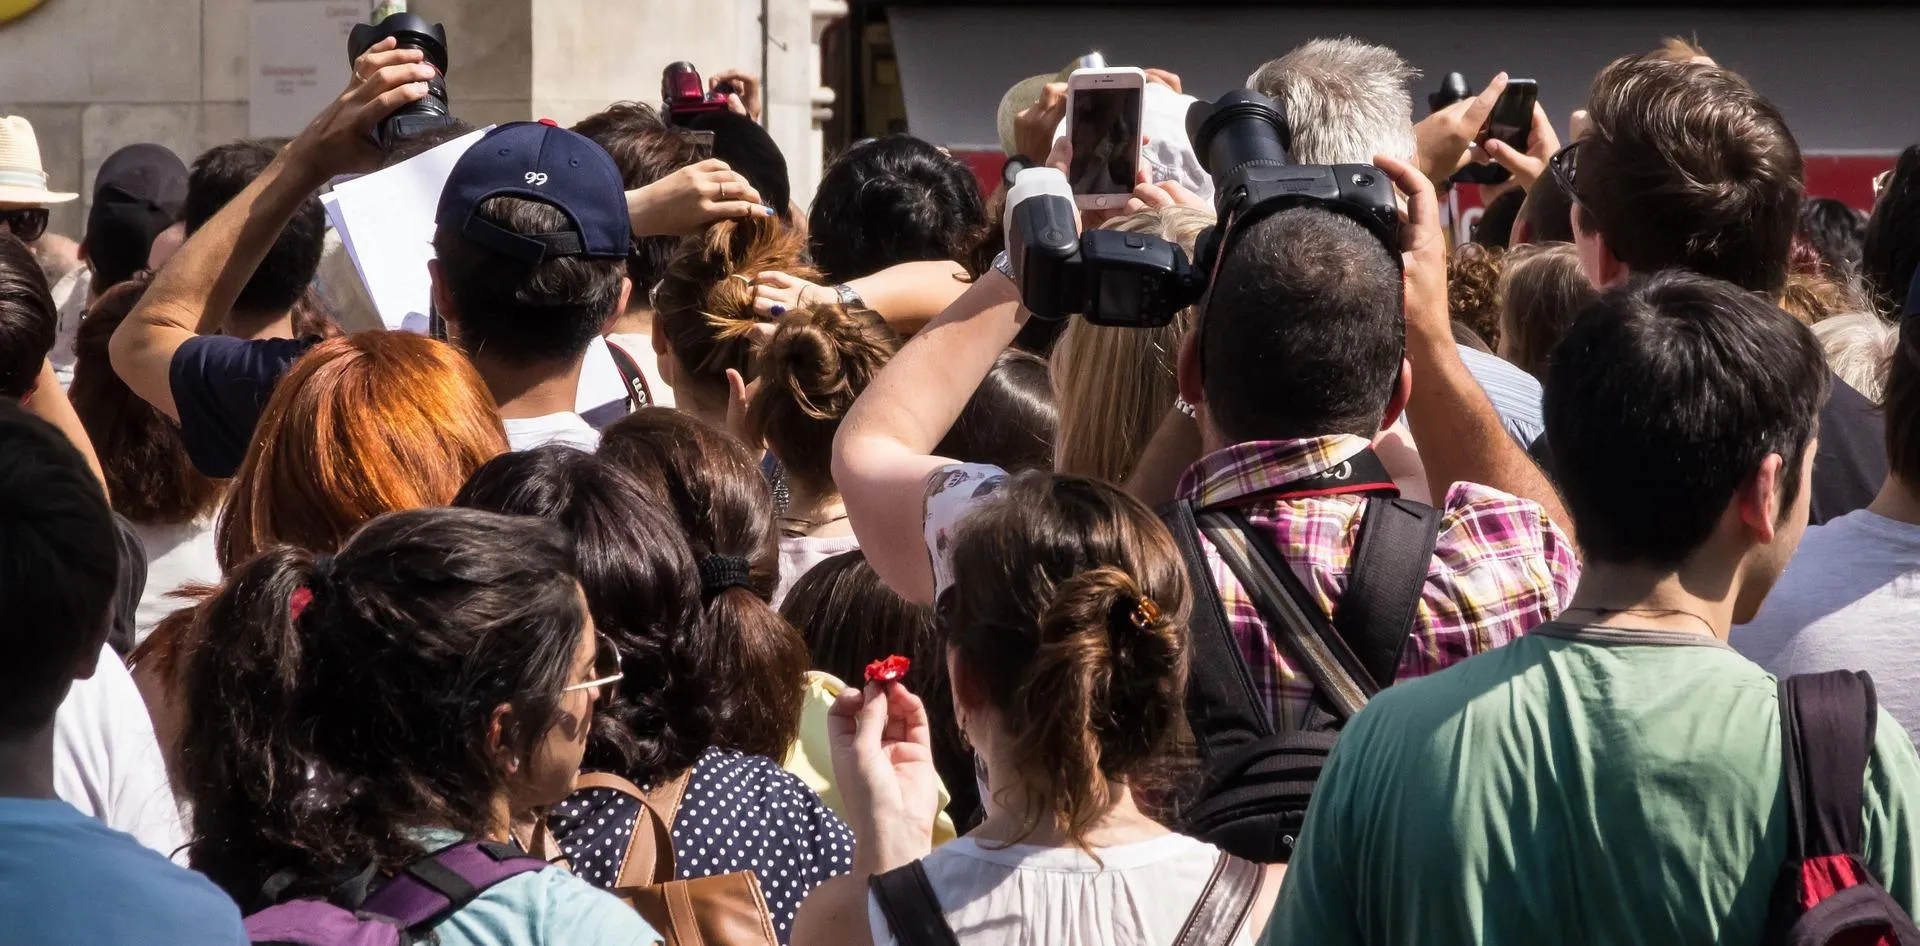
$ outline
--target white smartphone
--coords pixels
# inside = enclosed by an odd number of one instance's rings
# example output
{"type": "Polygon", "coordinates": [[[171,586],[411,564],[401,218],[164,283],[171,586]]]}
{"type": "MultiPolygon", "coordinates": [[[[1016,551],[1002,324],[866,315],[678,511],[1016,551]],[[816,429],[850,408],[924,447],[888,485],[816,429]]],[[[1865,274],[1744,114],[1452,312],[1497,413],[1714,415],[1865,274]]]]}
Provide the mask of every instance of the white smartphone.
{"type": "Polygon", "coordinates": [[[1085,209],[1111,209],[1123,206],[1136,185],[1140,162],[1144,99],[1145,73],[1141,68],[1115,67],[1075,70],[1068,80],[1068,133],[1072,154],[1068,177],[1078,207],[1085,209]]]}

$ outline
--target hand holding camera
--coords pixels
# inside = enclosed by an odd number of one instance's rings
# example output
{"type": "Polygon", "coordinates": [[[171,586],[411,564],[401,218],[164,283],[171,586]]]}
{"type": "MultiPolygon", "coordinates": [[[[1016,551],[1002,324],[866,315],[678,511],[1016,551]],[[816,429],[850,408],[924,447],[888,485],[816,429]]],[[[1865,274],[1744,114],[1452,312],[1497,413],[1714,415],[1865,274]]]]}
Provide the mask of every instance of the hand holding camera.
{"type": "Polygon", "coordinates": [[[1453,346],[1447,295],[1447,247],[1434,184],[1423,172],[1409,164],[1385,155],[1375,156],[1375,165],[1406,197],[1402,234],[1406,324],[1409,353],[1414,352],[1417,342],[1443,344],[1449,352],[1453,346]]]}
{"type": "Polygon", "coordinates": [[[353,61],[353,78],[341,96],[320,113],[288,146],[287,157],[315,187],[336,175],[376,170],[384,153],[377,140],[379,126],[399,110],[428,98],[430,81],[439,75],[420,49],[402,47],[390,36],[375,43],[353,61]]]}
{"type": "Polygon", "coordinates": [[[1560,142],[1543,107],[1536,101],[1533,106],[1531,123],[1524,152],[1498,137],[1489,136],[1481,145],[1491,160],[1511,173],[1514,181],[1524,190],[1529,190],[1546,171],[1548,161],[1560,148],[1560,142]]]}

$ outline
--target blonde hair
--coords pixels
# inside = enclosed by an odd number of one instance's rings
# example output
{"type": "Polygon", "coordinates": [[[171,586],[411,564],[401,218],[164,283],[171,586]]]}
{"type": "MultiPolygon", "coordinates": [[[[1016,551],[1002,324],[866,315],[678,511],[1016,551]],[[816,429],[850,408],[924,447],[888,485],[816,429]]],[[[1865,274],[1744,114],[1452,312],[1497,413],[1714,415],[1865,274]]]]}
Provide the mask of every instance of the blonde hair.
{"type": "Polygon", "coordinates": [[[1898,331],[1895,325],[1870,312],[1855,312],[1830,317],[1815,323],[1811,329],[1820,344],[1830,367],[1845,382],[1870,400],[1878,403],[1883,399],[1889,368],[1898,344],[1898,331]]]}
{"type": "Polygon", "coordinates": [[[1523,245],[1509,250],[1496,287],[1502,341],[1497,351],[1511,363],[1538,378],[1545,379],[1551,352],[1571,327],[1579,312],[1598,295],[1581,270],[1577,251],[1573,244],[1556,242],[1523,245]]]}
{"type": "Polygon", "coordinates": [[[1822,273],[1790,271],[1777,299],[1779,306],[1804,324],[1815,325],[1838,315],[1865,311],[1868,307],[1864,294],[1844,279],[1832,278],[1822,273]]]}
{"type": "MultiPolygon", "coordinates": [[[[1168,326],[1152,329],[1099,326],[1075,319],[1068,325],[1052,353],[1052,370],[1059,416],[1056,443],[1056,471],[1120,483],[1132,472],[1147,444],[1177,397],[1175,361],[1179,346],[1193,324],[1193,308],[1180,311],[1168,326]]],[[[1153,234],[1177,242],[1191,254],[1199,235],[1215,222],[1212,213],[1176,207],[1146,211],[1112,221],[1107,228],[1128,232],[1153,234]]]]}

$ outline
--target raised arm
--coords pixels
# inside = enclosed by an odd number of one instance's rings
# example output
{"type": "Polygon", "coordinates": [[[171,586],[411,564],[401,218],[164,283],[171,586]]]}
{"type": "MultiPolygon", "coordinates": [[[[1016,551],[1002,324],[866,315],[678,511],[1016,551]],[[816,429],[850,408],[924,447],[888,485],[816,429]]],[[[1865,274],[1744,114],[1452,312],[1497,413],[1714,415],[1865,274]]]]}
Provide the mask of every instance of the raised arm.
{"type": "Polygon", "coordinates": [[[424,97],[433,71],[418,50],[395,48],[391,38],[376,45],[354,62],[354,77],[346,91],[299,134],[252,183],[193,234],[156,277],[139,304],[114,333],[108,349],[113,368],[136,394],[176,421],[179,417],[170,386],[170,369],[175,353],[195,335],[213,333],[298,207],[334,175],[377,168],[380,155],[370,136],[376,124],[399,107],[424,97]]]}
{"type": "Polygon", "coordinates": [[[28,412],[50,423],[60,430],[83,456],[89,468],[105,491],[107,486],[102,467],[88,434],[54,372],[50,362],[44,360],[33,389],[22,402],[22,407],[28,412]]]}
{"type": "Polygon", "coordinates": [[[1547,478],[1507,433],[1491,402],[1459,357],[1451,332],[1447,305],[1445,247],[1433,185],[1421,172],[1384,154],[1374,159],[1408,198],[1408,245],[1406,253],[1406,355],[1412,367],[1412,393],[1405,413],[1436,501],[1441,503],[1454,482],[1473,482],[1538,502],[1561,528],[1572,535],[1572,522],[1547,478]]]}
{"type": "Polygon", "coordinates": [[[924,501],[932,472],[953,462],[932,453],[1027,317],[1011,279],[990,269],[891,359],[856,401],[839,428],[834,447],[833,474],[856,536],[879,577],[911,602],[931,603],[934,591],[933,573],[922,533],[924,501]]]}
{"type": "MultiPolygon", "coordinates": [[[[965,267],[957,262],[942,260],[905,262],[845,283],[864,303],[903,336],[916,335],[968,289],[965,267]]],[[[778,272],[756,274],[755,310],[772,317],[774,305],[786,308],[839,302],[838,290],[778,272]]]]}

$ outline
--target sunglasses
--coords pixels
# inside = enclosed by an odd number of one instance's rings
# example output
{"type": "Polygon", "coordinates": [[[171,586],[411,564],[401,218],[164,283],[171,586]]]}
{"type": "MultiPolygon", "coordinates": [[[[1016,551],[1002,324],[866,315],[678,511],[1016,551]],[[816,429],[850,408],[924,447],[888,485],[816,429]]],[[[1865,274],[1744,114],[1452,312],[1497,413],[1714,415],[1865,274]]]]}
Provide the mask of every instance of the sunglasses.
{"type": "Polygon", "coordinates": [[[33,242],[45,233],[50,219],[50,211],[46,208],[27,208],[0,212],[0,224],[4,224],[21,242],[33,242]]]}
{"type": "Polygon", "coordinates": [[[1578,150],[1583,141],[1577,140],[1562,148],[1551,157],[1548,163],[1550,173],[1572,201],[1577,204],[1581,202],[1576,186],[1578,157],[1578,150]]]}
{"type": "Polygon", "coordinates": [[[596,650],[593,670],[594,678],[564,687],[561,693],[567,693],[601,687],[601,691],[595,705],[600,708],[611,703],[614,695],[612,685],[624,679],[620,653],[613,641],[605,633],[596,632],[596,650]]]}

